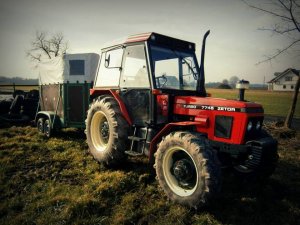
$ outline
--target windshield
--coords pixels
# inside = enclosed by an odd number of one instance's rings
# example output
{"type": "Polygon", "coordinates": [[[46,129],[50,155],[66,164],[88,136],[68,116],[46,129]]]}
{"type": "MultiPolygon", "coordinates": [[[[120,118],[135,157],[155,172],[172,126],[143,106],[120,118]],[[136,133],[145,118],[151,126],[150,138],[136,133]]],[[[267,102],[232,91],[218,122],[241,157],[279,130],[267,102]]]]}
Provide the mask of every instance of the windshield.
{"type": "Polygon", "coordinates": [[[196,90],[197,78],[199,73],[195,59],[194,54],[176,50],[173,50],[166,48],[154,46],[151,46],[151,54],[152,58],[154,75],[155,79],[156,87],[165,89],[192,90],[196,90]]]}

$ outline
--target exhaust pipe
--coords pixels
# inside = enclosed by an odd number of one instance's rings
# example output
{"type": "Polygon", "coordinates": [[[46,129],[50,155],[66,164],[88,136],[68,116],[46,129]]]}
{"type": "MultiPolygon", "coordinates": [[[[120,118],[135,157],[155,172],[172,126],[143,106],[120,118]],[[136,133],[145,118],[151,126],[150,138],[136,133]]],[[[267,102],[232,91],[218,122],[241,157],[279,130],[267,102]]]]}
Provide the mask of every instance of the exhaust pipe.
{"type": "Polygon", "coordinates": [[[239,93],[238,100],[241,101],[245,101],[244,97],[245,91],[247,88],[248,90],[250,85],[249,81],[243,80],[244,79],[240,80],[236,83],[236,88],[239,89],[239,93]]]}
{"type": "Polygon", "coordinates": [[[200,73],[197,82],[197,92],[200,93],[201,96],[206,96],[205,83],[204,63],[205,51],[206,39],[209,34],[210,34],[210,30],[208,30],[205,34],[203,38],[202,47],[201,56],[200,73]]]}

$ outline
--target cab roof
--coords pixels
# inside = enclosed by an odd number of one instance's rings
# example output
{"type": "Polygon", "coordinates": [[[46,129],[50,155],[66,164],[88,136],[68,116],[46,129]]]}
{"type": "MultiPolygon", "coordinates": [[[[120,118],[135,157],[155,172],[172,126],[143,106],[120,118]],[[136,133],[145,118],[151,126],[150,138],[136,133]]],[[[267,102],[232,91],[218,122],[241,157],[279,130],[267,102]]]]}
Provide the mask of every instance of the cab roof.
{"type": "Polygon", "coordinates": [[[102,48],[102,50],[113,48],[118,46],[130,44],[132,43],[145,42],[147,41],[152,43],[153,44],[167,46],[171,48],[178,49],[183,49],[191,51],[195,51],[195,44],[191,42],[186,41],[164,35],[158,33],[152,32],[146,32],[148,33],[144,33],[132,35],[119,39],[113,41],[105,44],[102,48]]]}

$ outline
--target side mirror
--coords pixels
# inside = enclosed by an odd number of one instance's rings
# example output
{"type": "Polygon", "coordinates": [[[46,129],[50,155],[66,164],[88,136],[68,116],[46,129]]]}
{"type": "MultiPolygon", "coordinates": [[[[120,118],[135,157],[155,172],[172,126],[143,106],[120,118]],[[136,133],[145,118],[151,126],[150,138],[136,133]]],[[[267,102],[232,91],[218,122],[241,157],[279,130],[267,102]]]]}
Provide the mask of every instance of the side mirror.
{"type": "Polygon", "coordinates": [[[105,67],[108,68],[110,63],[110,54],[106,55],[108,54],[105,54],[105,67]]]}

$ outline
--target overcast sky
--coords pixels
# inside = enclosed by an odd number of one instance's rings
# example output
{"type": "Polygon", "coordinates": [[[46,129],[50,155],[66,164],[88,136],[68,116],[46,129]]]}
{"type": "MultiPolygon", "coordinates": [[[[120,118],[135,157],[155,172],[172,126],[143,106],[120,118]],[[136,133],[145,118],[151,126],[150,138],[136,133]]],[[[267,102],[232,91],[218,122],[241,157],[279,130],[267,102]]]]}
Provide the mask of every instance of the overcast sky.
{"type": "Polygon", "coordinates": [[[286,54],[271,63],[255,65],[258,61],[264,60],[264,55],[268,55],[287,43],[283,37],[271,35],[267,32],[258,30],[258,28],[271,26],[274,22],[274,18],[249,8],[240,0],[105,0],[2,0],[0,4],[0,76],[32,78],[37,78],[38,72],[32,68],[30,61],[25,56],[25,50],[30,48],[30,43],[34,36],[36,30],[51,32],[62,32],[70,44],[69,53],[93,52],[99,53],[102,45],[106,42],[133,34],[152,31],[190,41],[195,42],[197,47],[197,56],[200,56],[202,36],[210,28],[211,33],[207,40],[205,71],[207,82],[217,82],[234,75],[248,80],[252,83],[262,83],[271,79],[274,73],[282,71],[289,67],[300,69],[299,58],[293,57],[293,54],[286,54]]]}

